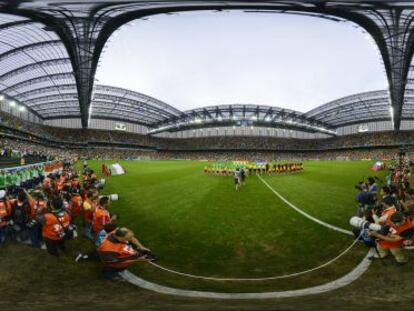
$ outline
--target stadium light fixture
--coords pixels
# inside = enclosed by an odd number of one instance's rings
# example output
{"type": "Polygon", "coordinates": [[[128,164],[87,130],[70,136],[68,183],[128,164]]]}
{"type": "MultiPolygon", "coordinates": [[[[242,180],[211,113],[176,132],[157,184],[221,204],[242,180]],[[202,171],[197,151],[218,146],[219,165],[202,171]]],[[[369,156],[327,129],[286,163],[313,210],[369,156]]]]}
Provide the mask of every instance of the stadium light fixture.
{"type": "Polygon", "coordinates": [[[19,109],[20,112],[23,112],[27,109],[23,106],[20,106],[19,109]]]}
{"type": "Polygon", "coordinates": [[[16,106],[16,102],[12,100],[10,101],[9,102],[10,107],[15,107],[16,106]]]}
{"type": "Polygon", "coordinates": [[[223,119],[220,115],[219,117],[218,115],[217,120],[221,122],[223,119]]]}
{"type": "Polygon", "coordinates": [[[271,121],[271,117],[269,116],[268,115],[265,119],[266,122],[270,122],[271,121]]]}
{"type": "Polygon", "coordinates": [[[5,98],[6,97],[2,94],[0,94],[0,101],[3,101],[5,98]]]}

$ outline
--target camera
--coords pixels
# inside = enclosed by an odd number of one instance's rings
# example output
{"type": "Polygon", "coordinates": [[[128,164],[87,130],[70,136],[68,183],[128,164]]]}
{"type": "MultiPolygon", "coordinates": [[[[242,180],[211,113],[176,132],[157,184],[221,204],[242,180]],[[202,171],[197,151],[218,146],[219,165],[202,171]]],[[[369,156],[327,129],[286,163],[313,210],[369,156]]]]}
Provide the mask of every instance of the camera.
{"type": "Polygon", "coordinates": [[[103,189],[104,186],[106,182],[105,179],[101,179],[99,180],[95,180],[93,183],[93,187],[97,189],[103,189]]]}
{"type": "Polygon", "coordinates": [[[34,218],[33,220],[29,221],[26,225],[28,228],[32,228],[36,226],[38,223],[34,218]]]}
{"type": "Polygon", "coordinates": [[[362,218],[355,216],[349,220],[350,225],[356,229],[363,230],[370,230],[378,232],[385,235],[388,234],[390,227],[388,226],[383,226],[379,224],[372,223],[362,218]]]}
{"type": "Polygon", "coordinates": [[[99,199],[106,197],[110,200],[108,201],[118,201],[119,199],[119,195],[117,194],[110,194],[108,195],[103,195],[99,196],[99,199]]]}
{"type": "Polygon", "coordinates": [[[364,181],[359,181],[361,182],[357,182],[359,183],[355,185],[354,188],[360,191],[361,191],[363,190],[365,185],[364,181]]]}

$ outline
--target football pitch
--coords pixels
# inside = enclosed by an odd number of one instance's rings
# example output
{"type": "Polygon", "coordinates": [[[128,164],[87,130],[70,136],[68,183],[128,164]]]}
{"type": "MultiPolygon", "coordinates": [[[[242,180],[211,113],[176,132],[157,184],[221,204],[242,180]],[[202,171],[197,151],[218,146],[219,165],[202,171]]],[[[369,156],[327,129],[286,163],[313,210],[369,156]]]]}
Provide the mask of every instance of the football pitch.
{"type": "MultiPolygon", "coordinates": [[[[158,256],[157,264],[180,272],[219,278],[246,278],[269,277],[304,271],[325,263],[336,257],[353,242],[353,237],[330,229],[303,216],[277,197],[257,176],[249,176],[245,187],[236,193],[231,177],[207,175],[202,172],[205,162],[178,161],[120,161],[129,174],[107,178],[104,193],[119,193],[120,200],[112,203],[112,212],[120,215],[119,224],[127,226],[134,230],[138,238],[158,256]]],[[[72,308],[89,306],[107,311],[108,303],[115,309],[165,310],[165,305],[171,310],[289,310],[293,308],[304,310],[362,309],[382,307],[403,307],[412,302],[414,270],[412,251],[409,264],[398,267],[390,257],[383,262],[375,261],[361,277],[346,287],[318,295],[279,299],[251,300],[217,300],[179,297],[148,291],[127,283],[107,282],[100,277],[101,264],[97,262],[74,263],[77,253],[93,251],[93,244],[81,237],[68,243],[67,254],[58,259],[53,258],[45,252],[20,244],[11,243],[1,250],[0,281],[3,297],[0,303],[0,310],[11,310],[10,305],[45,311],[44,304],[72,308]]],[[[340,162],[334,161],[307,161],[303,172],[291,175],[275,176],[263,176],[263,180],[290,202],[310,215],[332,225],[349,230],[348,220],[355,213],[356,207],[354,185],[364,177],[373,175],[369,168],[373,162],[365,161],[340,162]]],[[[140,263],[129,269],[136,275],[151,282],[175,288],[219,292],[223,293],[246,292],[254,293],[303,289],[336,280],[353,270],[367,253],[367,249],[358,243],[344,256],[326,267],[293,278],[248,282],[216,281],[190,278],[163,271],[147,263],[140,263]]],[[[98,172],[103,161],[89,161],[90,165],[98,172]]],[[[382,178],[385,172],[374,174],[382,178]]],[[[116,161],[104,161],[109,164],[116,161]]]]}
{"type": "MultiPolygon", "coordinates": [[[[275,176],[249,176],[245,186],[235,192],[232,177],[214,175],[202,173],[205,162],[185,161],[121,161],[128,175],[109,177],[103,193],[119,193],[120,200],[112,203],[111,211],[121,216],[119,223],[133,229],[139,239],[155,253],[159,259],[157,263],[172,270],[196,275],[219,278],[263,278],[294,273],[314,268],[337,256],[353,242],[353,237],[332,230],[310,220],[291,208],[271,191],[263,181],[294,205],[316,218],[335,226],[350,230],[348,223],[350,217],[354,215],[357,207],[355,200],[356,191],[354,185],[364,177],[373,176],[383,177],[384,173],[372,173],[369,168],[372,162],[306,161],[304,172],[275,176]]],[[[254,292],[296,289],[319,285],[337,279],[352,270],[365,256],[367,249],[362,245],[357,245],[346,255],[331,265],[316,271],[292,278],[256,282],[216,281],[190,278],[163,271],[148,264],[137,264],[130,270],[143,278],[164,285],[178,288],[227,292],[254,292]]],[[[90,166],[98,172],[102,161],[89,161],[90,166]]]]}

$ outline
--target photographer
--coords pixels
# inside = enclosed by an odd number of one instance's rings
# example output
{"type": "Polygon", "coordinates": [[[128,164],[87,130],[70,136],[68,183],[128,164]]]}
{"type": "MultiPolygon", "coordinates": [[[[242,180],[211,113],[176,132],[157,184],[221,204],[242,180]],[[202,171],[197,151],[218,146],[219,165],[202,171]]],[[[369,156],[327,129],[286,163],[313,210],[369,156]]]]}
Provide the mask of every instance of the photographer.
{"type": "Polygon", "coordinates": [[[94,202],[95,202],[95,194],[93,191],[89,190],[86,194],[82,204],[82,212],[84,227],[84,236],[89,239],[93,241],[92,230],[93,211],[96,205],[94,202]]]}
{"type": "Polygon", "coordinates": [[[92,227],[94,233],[97,234],[101,231],[106,224],[116,221],[117,217],[118,216],[114,215],[110,216],[110,214],[108,210],[110,202],[109,198],[105,196],[100,198],[99,203],[93,212],[92,227]]]}
{"type": "Polygon", "coordinates": [[[114,223],[107,223],[103,228],[97,235],[95,240],[95,244],[96,248],[93,252],[86,253],[78,253],[78,254],[75,258],[75,262],[86,261],[99,261],[100,259],[98,251],[98,249],[103,241],[104,241],[107,235],[111,233],[117,229],[117,225],[114,223]]]}
{"type": "Polygon", "coordinates": [[[33,191],[32,196],[28,195],[30,204],[30,208],[31,208],[29,216],[29,221],[28,225],[31,242],[33,247],[38,248],[42,247],[42,226],[36,221],[36,217],[45,213],[47,204],[47,200],[45,198],[44,194],[40,191],[33,191]]]}
{"type": "Polygon", "coordinates": [[[375,222],[381,224],[386,224],[387,222],[393,214],[397,212],[397,209],[395,205],[395,199],[391,197],[387,197],[383,199],[382,204],[382,208],[380,209],[376,209],[377,213],[373,215],[375,222]]]}
{"type": "Polygon", "coordinates": [[[134,236],[133,232],[126,228],[119,228],[112,233],[108,234],[106,238],[102,242],[98,249],[100,257],[104,265],[102,272],[103,276],[107,279],[116,280],[119,278],[119,273],[123,271],[130,266],[130,265],[140,261],[148,261],[155,260],[150,250],[144,247],[134,236]]]}
{"type": "Polygon", "coordinates": [[[412,245],[412,237],[414,230],[413,220],[409,217],[407,217],[401,212],[395,212],[390,218],[388,223],[389,225],[389,229],[387,234],[380,233],[375,231],[369,231],[369,235],[378,239],[377,242],[377,247],[380,258],[384,258],[391,252],[395,259],[398,264],[402,264],[407,263],[408,259],[402,250],[403,245],[412,245]]]}
{"type": "Polygon", "coordinates": [[[410,168],[406,168],[404,169],[403,180],[404,189],[408,189],[410,188],[411,176],[411,172],[410,168]]]}
{"type": "Polygon", "coordinates": [[[378,187],[376,183],[376,181],[374,177],[368,177],[368,183],[367,181],[368,187],[368,191],[373,194],[373,195],[375,198],[378,192],[378,187]]]}
{"type": "Polygon", "coordinates": [[[383,186],[380,191],[380,196],[381,194],[382,200],[383,200],[388,197],[392,197],[395,202],[396,205],[397,203],[397,197],[395,193],[392,188],[394,187],[384,186],[383,186]]]}
{"type": "Polygon", "coordinates": [[[70,209],[69,207],[72,222],[75,222],[76,220],[79,216],[81,214],[83,201],[81,195],[78,193],[71,192],[70,207],[70,209]]]}
{"type": "Polygon", "coordinates": [[[30,211],[31,210],[29,198],[26,191],[24,189],[20,189],[18,193],[17,199],[13,200],[11,206],[11,220],[9,223],[12,227],[12,236],[13,240],[18,240],[22,242],[27,242],[29,235],[27,224],[28,224],[30,211]]]}
{"type": "Polygon", "coordinates": [[[70,226],[70,217],[68,213],[63,210],[63,203],[62,199],[58,197],[55,197],[49,202],[51,211],[47,212],[43,215],[38,215],[36,218],[37,222],[42,225],[42,235],[46,245],[47,250],[50,254],[54,256],[59,257],[59,251],[64,252],[65,250],[65,240],[71,238],[72,233],[70,226]]]}
{"type": "Polygon", "coordinates": [[[6,191],[4,190],[0,190],[0,247],[2,246],[6,238],[7,228],[11,215],[11,207],[9,202],[6,197],[6,191]]]}
{"type": "Polygon", "coordinates": [[[370,210],[375,206],[376,200],[375,196],[370,192],[368,190],[368,186],[364,183],[360,182],[357,186],[355,186],[359,191],[359,192],[356,197],[357,202],[359,203],[358,214],[360,216],[364,215],[367,210],[370,210]]]}

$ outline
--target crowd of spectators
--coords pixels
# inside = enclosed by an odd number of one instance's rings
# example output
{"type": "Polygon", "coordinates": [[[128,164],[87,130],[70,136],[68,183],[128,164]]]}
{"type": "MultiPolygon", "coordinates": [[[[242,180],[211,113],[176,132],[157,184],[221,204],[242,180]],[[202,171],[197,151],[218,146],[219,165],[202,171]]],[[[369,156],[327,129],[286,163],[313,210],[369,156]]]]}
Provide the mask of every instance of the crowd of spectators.
{"type": "Polygon", "coordinates": [[[182,139],[163,139],[158,141],[157,145],[159,149],[166,150],[198,150],[202,151],[207,150],[270,150],[299,151],[327,150],[337,149],[394,146],[400,146],[413,144],[414,140],[414,131],[407,131],[393,132],[381,132],[361,133],[350,135],[319,139],[300,139],[292,138],[270,137],[265,136],[259,137],[243,137],[233,136],[211,137],[188,138],[182,139]]]}
{"type": "Polygon", "coordinates": [[[414,146],[414,131],[407,131],[373,132],[319,139],[304,139],[273,137],[245,137],[233,136],[186,138],[163,138],[140,134],[117,131],[90,129],[70,129],[46,126],[25,121],[1,111],[0,132],[1,141],[0,149],[19,149],[22,153],[39,154],[48,158],[61,156],[65,157],[78,155],[85,158],[120,159],[198,159],[217,160],[235,158],[244,158],[248,160],[261,159],[267,160],[272,159],[296,159],[300,160],[313,159],[386,159],[398,149],[402,148],[409,149],[414,146]]]}
{"type": "MultiPolygon", "coordinates": [[[[301,151],[297,152],[279,151],[228,151],[224,150],[208,151],[160,151],[150,149],[102,147],[76,148],[75,149],[58,147],[20,140],[16,140],[4,138],[0,141],[0,157],[13,153],[23,156],[30,155],[36,156],[45,160],[72,158],[115,160],[131,160],[135,159],[148,160],[166,160],[170,159],[185,160],[203,160],[216,161],[245,160],[254,161],[259,159],[267,161],[278,160],[354,160],[366,159],[387,160],[399,152],[400,148],[373,148],[368,150],[362,149],[347,149],[332,151],[301,151]]],[[[414,152],[414,147],[404,149],[408,152],[414,152]]]]}
{"type": "Polygon", "coordinates": [[[24,158],[29,156],[33,156],[45,161],[50,160],[66,159],[70,159],[76,157],[77,153],[73,151],[69,151],[64,149],[45,145],[30,141],[21,140],[17,139],[5,138],[0,139],[0,158],[15,156],[14,157],[24,158]]]}

